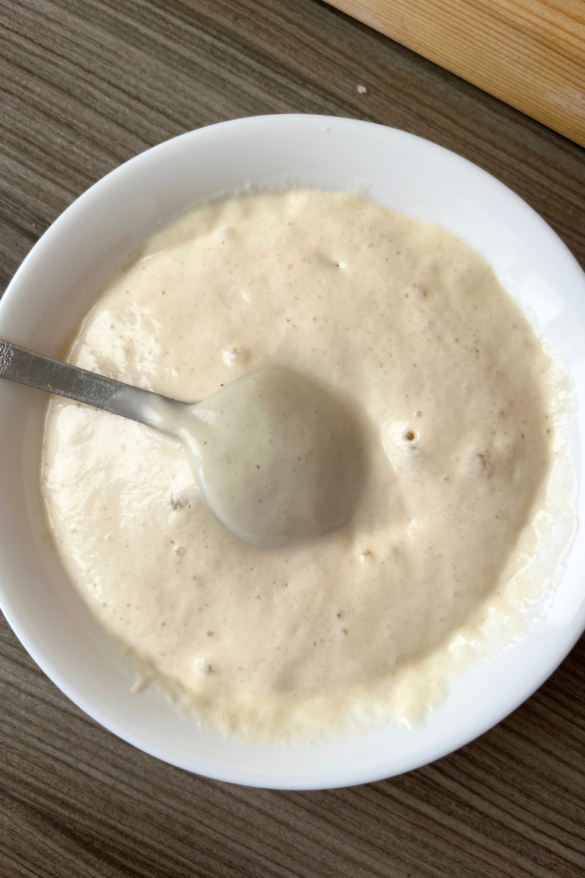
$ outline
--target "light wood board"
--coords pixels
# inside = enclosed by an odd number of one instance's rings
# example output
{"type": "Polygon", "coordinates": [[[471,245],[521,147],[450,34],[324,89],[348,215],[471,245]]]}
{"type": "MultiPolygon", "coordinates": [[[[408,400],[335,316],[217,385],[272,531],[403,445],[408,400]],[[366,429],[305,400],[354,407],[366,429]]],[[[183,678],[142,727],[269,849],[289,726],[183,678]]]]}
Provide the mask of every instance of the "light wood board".
{"type": "Polygon", "coordinates": [[[585,2],[581,0],[328,0],[335,6],[453,72],[585,147],[585,2]]]}

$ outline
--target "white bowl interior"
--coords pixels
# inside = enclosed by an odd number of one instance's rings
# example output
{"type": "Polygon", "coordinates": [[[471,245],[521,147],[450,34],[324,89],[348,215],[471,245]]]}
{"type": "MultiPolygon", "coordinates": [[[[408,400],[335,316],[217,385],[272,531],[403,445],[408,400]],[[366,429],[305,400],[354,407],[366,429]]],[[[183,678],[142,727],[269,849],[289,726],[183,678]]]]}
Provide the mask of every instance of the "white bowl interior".
{"type": "MultiPolygon", "coordinates": [[[[238,120],[191,132],[142,154],[103,179],[73,204],[44,235],[20,268],[0,304],[0,337],[56,356],[115,267],[129,251],[199,199],[246,186],[305,185],[326,189],[360,191],[385,205],[422,219],[440,222],[484,254],[507,289],[532,316],[570,368],[578,398],[585,399],[585,276],[557,236],[523,201],[483,171],[449,151],[403,132],[357,121],[313,116],[275,116],[238,120]]],[[[585,627],[585,533],[580,532],[568,559],[565,574],[544,617],[517,646],[486,662],[474,665],[451,683],[449,697],[415,732],[392,724],[367,736],[304,747],[246,746],[195,726],[153,689],[130,696],[132,679],[117,651],[69,583],[49,540],[40,497],[38,468],[45,398],[41,393],[0,381],[0,599],[5,615],[27,650],[54,682],[85,711],[116,734],[157,757],[200,774],[234,782],[267,787],[307,789],[356,784],[397,774],[442,756],[488,729],[529,696],[558,665],[585,627]]],[[[581,452],[585,426],[581,406],[571,441],[583,516],[581,452]]]]}

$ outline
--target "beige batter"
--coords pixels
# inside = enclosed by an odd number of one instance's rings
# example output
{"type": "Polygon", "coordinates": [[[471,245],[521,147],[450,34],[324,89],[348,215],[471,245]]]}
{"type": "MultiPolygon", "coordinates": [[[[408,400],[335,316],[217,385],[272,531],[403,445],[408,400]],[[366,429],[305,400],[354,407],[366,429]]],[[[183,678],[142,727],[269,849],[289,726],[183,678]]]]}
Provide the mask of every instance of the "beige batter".
{"type": "Polygon", "coordinates": [[[81,326],[69,359],[79,366],[185,401],[201,400],[248,371],[268,365],[286,366],[313,378],[343,403],[358,425],[366,459],[352,521],[324,536],[279,549],[260,550],[235,540],[221,527],[201,501],[187,457],[180,444],[133,422],[58,399],[49,404],[42,485],[55,541],[69,575],[102,623],[161,685],[195,709],[200,720],[247,740],[309,740],[378,722],[398,707],[394,695],[407,677],[408,698],[399,703],[399,712],[419,716],[437,697],[433,659],[480,610],[504,588],[520,539],[544,502],[544,489],[551,465],[553,429],[546,381],[550,364],[535,333],[479,255],[444,230],[398,215],[355,195],[304,191],[282,194],[256,194],[200,208],[151,241],[140,259],[113,280],[81,326]]]}

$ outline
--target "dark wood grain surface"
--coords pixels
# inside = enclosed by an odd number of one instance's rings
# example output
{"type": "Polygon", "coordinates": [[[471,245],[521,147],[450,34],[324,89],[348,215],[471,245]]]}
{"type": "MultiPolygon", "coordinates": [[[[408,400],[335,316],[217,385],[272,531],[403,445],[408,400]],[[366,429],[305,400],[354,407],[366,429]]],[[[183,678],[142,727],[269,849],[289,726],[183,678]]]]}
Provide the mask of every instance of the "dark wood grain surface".
{"type": "MultiPolygon", "coordinates": [[[[205,780],[158,762],[110,735],[78,710],[43,676],[3,621],[0,625],[0,877],[89,878],[216,876],[220,878],[359,878],[363,876],[473,878],[576,878],[585,874],[585,639],[534,697],[491,732],[458,752],[426,768],[395,779],[346,790],[303,793],[260,791],[205,780]]],[[[583,149],[317,0],[0,0],[0,284],[3,289],[27,252],[52,221],[93,182],[136,153],[184,131],[229,118],[266,113],[313,112],[356,117],[403,128],[455,150],[501,178],[541,213],[585,266],[585,165],[583,149]]]]}

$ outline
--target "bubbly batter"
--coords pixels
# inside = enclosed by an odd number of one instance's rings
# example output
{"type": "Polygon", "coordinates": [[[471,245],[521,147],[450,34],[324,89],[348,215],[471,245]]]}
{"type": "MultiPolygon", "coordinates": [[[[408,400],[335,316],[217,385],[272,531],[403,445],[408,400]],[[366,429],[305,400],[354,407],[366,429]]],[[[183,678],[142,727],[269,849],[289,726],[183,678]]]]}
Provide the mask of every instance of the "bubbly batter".
{"type": "Polygon", "coordinates": [[[233,539],[203,505],[184,450],[174,441],[134,422],[61,400],[50,402],[44,448],[43,490],[57,547],[72,581],[103,624],[161,686],[194,709],[200,721],[247,740],[309,740],[371,726],[394,713],[418,717],[444,694],[441,657],[463,626],[480,625],[486,600],[502,595],[545,497],[554,433],[548,382],[551,363],[525,317],[498,283],[484,259],[446,231],[391,212],[356,195],[301,191],[251,195],[199,208],[150,241],[140,259],[113,279],[81,326],[69,359],[74,364],[185,401],[199,401],[246,372],[269,364],[289,367],[314,378],[344,403],[359,427],[367,461],[351,522],[321,537],[278,549],[260,550],[233,539]]]}

